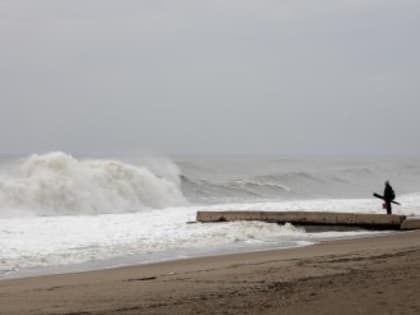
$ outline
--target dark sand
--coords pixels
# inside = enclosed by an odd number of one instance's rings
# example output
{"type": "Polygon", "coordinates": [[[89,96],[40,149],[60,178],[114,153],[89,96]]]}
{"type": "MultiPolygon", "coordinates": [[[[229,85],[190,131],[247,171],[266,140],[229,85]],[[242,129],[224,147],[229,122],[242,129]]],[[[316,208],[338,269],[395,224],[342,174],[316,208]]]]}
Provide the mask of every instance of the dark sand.
{"type": "Polygon", "coordinates": [[[0,281],[0,314],[205,314],[420,314],[420,231],[364,239],[333,241],[302,248],[192,259],[141,266],[83,273],[0,281]]]}

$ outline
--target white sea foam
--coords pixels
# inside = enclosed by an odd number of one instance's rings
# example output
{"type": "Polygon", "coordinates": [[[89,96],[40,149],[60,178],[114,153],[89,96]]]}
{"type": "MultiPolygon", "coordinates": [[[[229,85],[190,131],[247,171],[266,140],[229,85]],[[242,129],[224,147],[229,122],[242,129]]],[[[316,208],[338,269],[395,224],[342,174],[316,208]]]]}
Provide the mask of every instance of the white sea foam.
{"type": "Polygon", "coordinates": [[[417,160],[368,165],[365,171],[364,163],[335,161],[332,168],[330,161],[323,166],[313,162],[278,161],[266,162],[208,162],[202,161],[175,163],[167,159],[158,158],[121,160],[109,159],[77,159],[65,153],[56,152],[42,155],[35,155],[23,160],[0,161],[0,276],[11,275],[27,270],[45,267],[47,274],[53,266],[70,266],[93,263],[103,267],[114,265],[110,261],[118,260],[118,264],[150,262],[163,259],[265,248],[280,248],[307,245],[324,239],[370,235],[367,231],[309,233],[290,224],[281,225],[258,222],[238,222],[207,224],[186,224],[187,221],[193,221],[197,210],[322,211],[384,213],[381,201],[370,196],[382,184],[378,179],[383,177],[383,173],[396,175],[387,177],[404,184],[396,185],[398,197],[403,206],[394,208],[394,213],[408,215],[420,215],[420,193],[399,194],[400,191],[410,192],[417,191],[420,166],[417,160]]]}
{"type": "MultiPolygon", "coordinates": [[[[222,252],[233,252],[241,249],[274,248],[291,247],[312,244],[323,239],[353,237],[373,233],[364,231],[307,233],[302,229],[289,224],[281,225],[259,222],[237,222],[206,224],[185,224],[195,219],[196,210],[210,210],[214,207],[202,206],[200,207],[180,207],[121,214],[103,214],[87,216],[66,216],[32,217],[0,219],[0,273],[6,275],[33,268],[71,265],[95,261],[99,262],[120,257],[135,257],[134,263],[148,262],[160,259],[173,259],[181,255],[186,256],[222,252]]],[[[293,210],[312,211],[322,209],[335,212],[340,205],[344,211],[356,207],[362,212],[379,212],[379,206],[368,200],[346,200],[332,199],[245,204],[232,204],[220,205],[213,208],[224,209],[251,210],[255,209],[280,211],[293,210]]]]}
{"type": "MultiPolygon", "coordinates": [[[[79,160],[61,152],[56,152],[43,155],[34,155],[25,160],[14,174],[0,176],[0,216],[10,214],[28,212],[45,215],[104,213],[138,211],[147,208],[160,208],[185,204],[188,203],[181,192],[179,180],[170,172],[171,176],[167,178],[157,175],[145,167],[132,165],[115,160],[95,159],[79,160]]],[[[177,167],[172,165],[173,170],[177,167]]]]}
{"type": "Polygon", "coordinates": [[[213,224],[184,224],[195,217],[195,208],[172,208],[167,209],[128,214],[107,214],[91,216],[71,216],[0,219],[0,273],[4,276],[32,268],[69,265],[110,259],[118,257],[137,256],[136,263],[155,260],[156,255],[171,260],[179,253],[194,255],[195,250],[202,253],[226,251],[233,251],[243,248],[267,246],[276,247],[287,247],[313,243],[310,235],[290,224],[281,225],[258,222],[237,222],[213,224]]]}

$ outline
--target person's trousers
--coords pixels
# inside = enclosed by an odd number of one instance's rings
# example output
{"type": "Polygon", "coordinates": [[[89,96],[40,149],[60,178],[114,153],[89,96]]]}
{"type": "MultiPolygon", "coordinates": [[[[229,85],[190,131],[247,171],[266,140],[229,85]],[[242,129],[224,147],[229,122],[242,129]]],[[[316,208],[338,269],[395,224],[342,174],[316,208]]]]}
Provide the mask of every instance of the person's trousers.
{"type": "Polygon", "coordinates": [[[387,214],[392,214],[392,209],[391,202],[385,202],[385,207],[387,211],[387,214]]]}

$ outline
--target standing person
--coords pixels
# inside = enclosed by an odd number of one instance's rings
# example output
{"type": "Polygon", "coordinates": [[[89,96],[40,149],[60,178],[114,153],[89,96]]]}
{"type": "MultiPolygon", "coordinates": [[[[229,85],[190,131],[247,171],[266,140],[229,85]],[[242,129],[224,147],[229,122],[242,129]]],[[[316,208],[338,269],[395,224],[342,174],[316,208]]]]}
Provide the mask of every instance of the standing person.
{"type": "Polygon", "coordinates": [[[389,182],[390,181],[386,181],[385,184],[384,194],[383,195],[385,203],[384,202],[384,207],[387,211],[387,214],[392,214],[392,208],[391,203],[395,198],[395,193],[392,187],[389,182]]]}

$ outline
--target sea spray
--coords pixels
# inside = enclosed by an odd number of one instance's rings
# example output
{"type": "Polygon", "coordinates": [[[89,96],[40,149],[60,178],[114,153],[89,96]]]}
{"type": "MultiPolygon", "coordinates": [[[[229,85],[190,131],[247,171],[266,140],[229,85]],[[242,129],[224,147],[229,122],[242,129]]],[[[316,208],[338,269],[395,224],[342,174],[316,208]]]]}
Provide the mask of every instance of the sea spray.
{"type": "Polygon", "coordinates": [[[179,159],[175,162],[165,158],[148,158],[136,156],[120,158],[82,159],[58,152],[24,158],[0,157],[0,277],[81,270],[144,263],[168,259],[242,251],[301,246],[327,239],[373,235],[366,231],[309,233],[299,227],[258,222],[229,222],[210,224],[185,224],[195,220],[196,212],[206,210],[324,211],[345,212],[383,213],[381,202],[371,196],[371,192],[380,190],[384,179],[390,179],[403,206],[394,208],[395,214],[420,215],[420,158],[370,159],[288,159],[266,160],[236,159],[179,159]]]}
{"type": "Polygon", "coordinates": [[[33,155],[25,160],[20,166],[14,175],[3,175],[0,179],[0,209],[9,215],[14,210],[19,210],[20,215],[24,209],[36,214],[47,215],[112,213],[138,211],[147,208],[162,208],[170,206],[185,205],[187,202],[180,189],[179,180],[175,180],[173,174],[167,178],[159,176],[146,167],[133,165],[116,160],[102,159],[91,159],[81,160],[61,152],[54,152],[42,155],[33,155]]]}

